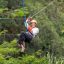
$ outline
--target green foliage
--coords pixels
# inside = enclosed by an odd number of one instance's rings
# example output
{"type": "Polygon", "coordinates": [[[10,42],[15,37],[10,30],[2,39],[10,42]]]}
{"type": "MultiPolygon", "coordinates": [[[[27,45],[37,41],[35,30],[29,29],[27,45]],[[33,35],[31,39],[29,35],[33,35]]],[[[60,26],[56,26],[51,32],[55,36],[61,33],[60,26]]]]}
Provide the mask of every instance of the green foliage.
{"type": "Polygon", "coordinates": [[[4,10],[8,10],[8,8],[0,8],[0,14],[4,12],[4,10]]]}
{"type": "Polygon", "coordinates": [[[0,32],[0,37],[3,33],[4,34],[8,31],[6,30],[4,30],[0,32]]]}
{"type": "Polygon", "coordinates": [[[34,56],[25,56],[25,58],[24,56],[22,60],[24,64],[43,64],[41,63],[47,64],[48,62],[45,57],[41,58],[39,58],[39,59],[34,56]],[[24,60],[25,60],[25,61],[24,62],[24,60]]]}
{"type": "Polygon", "coordinates": [[[28,49],[28,53],[30,54],[31,52],[31,55],[27,55],[27,54],[24,56],[23,57],[19,56],[19,51],[20,51],[17,47],[17,39],[13,39],[15,40],[9,42],[4,40],[6,38],[2,38],[4,34],[16,34],[21,33],[19,32],[25,29],[23,26],[23,18],[21,18],[25,15],[24,14],[27,16],[31,15],[29,16],[31,16],[36,13],[38,12],[49,4],[52,0],[29,0],[31,1],[27,0],[25,2],[25,4],[24,11],[21,5],[22,1],[21,3],[21,0],[0,0],[0,18],[11,18],[9,19],[0,19],[0,38],[4,39],[3,40],[3,42],[0,42],[3,44],[0,44],[0,64],[64,64],[64,57],[63,59],[64,55],[64,1],[62,0],[54,0],[55,2],[49,6],[44,10],[39,13],[38,15],[34,16],[34,19],[36,19],[38,23],[38,26],[40,30],[40,32],[38,36],[36,36],[29,45],[27,43],[28,49]],[[35,52],[36,51],[38,52],[35,52]]]}
{"type": "Polygon", "coordinates": [[[0,0],[0,9],[1,7],[4,8],[7,6],[7,1],[5,0],[0,0]]]}
{"type": "Polygon", "coordinates": [[[19,52],[19,49],[15,47],[17,47],[16,43],[17,43],[16,39],[10,42],[11,43],[4,41],[4,43],[0,45],[0,53],[4,55],[13,54],[15,54],[19,52]]]}
{"type": "Polygon", "coordinates": [[[0,53],[4,55],[7,55],[8,53],[12,53],[11,54],[15,52],[16,50],[17,52],[16,48],[0,48],[0,53]]]}
{"type": "Polygon", "coordinates": [[[41,63],[47,64],[48,61],[47,60],[45,57],[41,58],[39,58],[39,59],[32,55],[33,56],[29,55],[27,56],[25,56],[20,59],[16,58],[11,58],[8,60],[4,59],[4,57],[1,57],[0,59],[1,59],[0,63],[5,64],[11,64],[9,63],[14,64],[43,64],[41,63]]]}
{"type": "Polygon", "coordinates": [[[3,55],[1,53],[0,56],[0,64],[4,64],[3,63],[5,59],[3,55]]]}
{"type": "Polygon", "coordinates": [[[22,9],[15,9],[17,10],[13,10],[15,11],[13,12],[9,15],[13,18],[17,17],[15,16],[20,16],[20,17],[24,16],[24,11],[23,13],[22,9]]]}
{"type": "Polygon", "coordinates": [[[14,40],[9,43],[9,42],[4,41],[3,44],[0,45],[0,48],[11,48],[16,47],[17,43],[17,40],[15,38],[14,40]]]}

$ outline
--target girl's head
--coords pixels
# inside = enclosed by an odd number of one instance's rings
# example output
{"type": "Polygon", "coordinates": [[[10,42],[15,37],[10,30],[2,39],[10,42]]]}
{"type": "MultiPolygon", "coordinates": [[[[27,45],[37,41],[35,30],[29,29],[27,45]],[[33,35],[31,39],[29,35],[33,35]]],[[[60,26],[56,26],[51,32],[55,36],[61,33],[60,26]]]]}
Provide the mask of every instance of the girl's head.
{"type": "Polygon", "coordinates": [[[32,20],[31,22],[31,26],[34,27],[36,27],[37,23],[37,21],[36,20],[32,20]]]}

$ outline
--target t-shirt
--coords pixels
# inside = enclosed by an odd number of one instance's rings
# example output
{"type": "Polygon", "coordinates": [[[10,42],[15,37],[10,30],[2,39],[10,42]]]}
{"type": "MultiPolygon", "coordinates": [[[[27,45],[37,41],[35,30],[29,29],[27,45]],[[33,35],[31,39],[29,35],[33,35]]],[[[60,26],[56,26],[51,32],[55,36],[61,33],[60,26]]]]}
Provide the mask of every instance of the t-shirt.
{"type": "Polygon", "coordinates": [[[32,29],[31,32],[33,35],[34,38],[39,32],[39,29],[36,27],[32,29]]]}
{"type": "Polygon", "coordinates": [[[33,38],[34,37],[39,33],[39,29],[36,27],[32,28],[31,26],[28,26],[28,31],[33,34],[33,38]]]}

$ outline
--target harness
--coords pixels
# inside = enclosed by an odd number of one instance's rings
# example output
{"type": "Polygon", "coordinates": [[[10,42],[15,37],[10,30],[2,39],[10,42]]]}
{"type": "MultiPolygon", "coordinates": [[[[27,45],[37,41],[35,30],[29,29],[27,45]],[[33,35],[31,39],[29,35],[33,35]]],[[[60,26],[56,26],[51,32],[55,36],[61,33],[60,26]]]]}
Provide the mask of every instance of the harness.
{"type": "Polygon", "coordinates": [[[28,34],[32,37],[33,37],[33,34],[30,32],[25,32],[28,34]]]}

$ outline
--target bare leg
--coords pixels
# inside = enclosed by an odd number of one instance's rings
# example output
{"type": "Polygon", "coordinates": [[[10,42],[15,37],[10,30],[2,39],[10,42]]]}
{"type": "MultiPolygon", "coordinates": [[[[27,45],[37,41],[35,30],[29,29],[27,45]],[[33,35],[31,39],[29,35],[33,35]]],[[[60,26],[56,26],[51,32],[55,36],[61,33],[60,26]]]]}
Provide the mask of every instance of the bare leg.
{"type": "Polygon", "coordinates": [[[25,50],[25,42],[22,42],[24,43],[20,45],[21,49],[21,52],[24,52],[25,50]]]}

